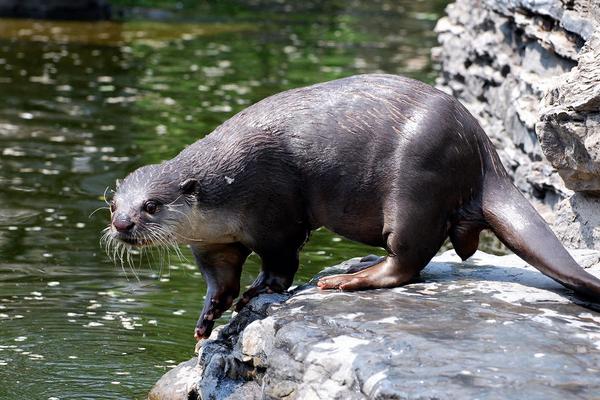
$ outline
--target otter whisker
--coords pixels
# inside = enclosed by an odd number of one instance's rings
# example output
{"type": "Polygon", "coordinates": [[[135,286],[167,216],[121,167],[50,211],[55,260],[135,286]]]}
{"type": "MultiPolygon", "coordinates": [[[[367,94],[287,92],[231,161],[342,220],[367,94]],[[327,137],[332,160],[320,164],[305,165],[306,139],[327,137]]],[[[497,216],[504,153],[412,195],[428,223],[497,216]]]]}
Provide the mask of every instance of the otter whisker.
{"type": "MultiPolygon", "coordinates": [[[[145,256],[147,261],[146,261],[151,270],[154,271],[152,267],[152,262],[151,257],[153,249],[151,248],[148,249],[143,253],[141,258],[143,259],[143,256],[145,256]]],[[[141,264],[141,259],[140,262],[141,264]]]]}
{"type": "MultiPolygon", "coordinates": [[[[158,257],[160,262],[160,270],[162,270],[162,265],[165,261],[164,252],[166,252],[167,256],[167,261],[170,265],[170,256],[168,251],[168,247],[169,243],[164,236],[166,236],[164,232],[156,227],[152,226],[153,229],[146,231],[146,237],[149,238],[152,243],[156,244],[155,248],[158,253],[158,257]]],[[[154,253],[152,250],[152,255],[154,259],[154,253]]],[[[149,226],[154,225],[150,223],[149,226]]]]}
{"type": "Polygon", "coordinates": [[[161,247],[155,247],[157,248],[153,248],[151,253],[153,261],[154,260],[156,260],[155,251],[158,252],[158,261],[159,259],[158,265],[159,267],[158,274],[160,280],[162,277],[162,272],[164,267],[164,263],[165,261],[163,255],[163,248],[161,247]]]}
{"type": "Polygon", "coordinates": [[[109,228],[107,228],[105,233],[102,239],[104,240],[104,247],[105,251],[111,260],[114,262],[116,261],[114,255],[114,253],[116,245],[113,238],[110,234],[109,228]]]}
{"type": "MultiPolygon", "coordinates": [[[[120,253],[121,247],[122,249],[125,245],[121,243],[117,241],[114,247],[113,260],[115,264],[117,263],[117,259],[120,253]]],[[[129,277],[124,267],[124,264],[122,258],[120,263],[121,267],[127,281],[129,281],[129,277]]]]}
{"type": "Polygon", "coordinates": [[[156,247],[152,248],[152,255],[154,259],[154,250],[155,248],[157,252],[158,250],[159,255],[158,257],[161,264],[163,261],[162,248],[163,244],[163,240],[157,232],[153,231],[150,231],[147,233],[152,242],[156,244],[156,247]]]}
{"type": "Polygon", "coordinates": [[[189,224],[189,225],[191,229],[194,225],[189,215],[179,210],[172,208],[172,206],[167,206],[168,211],[172,211],[180,214],[184,216],[187,220],[189,224]]]}
{"type": "MultiPolygon", "coordinates": [[[[104,232],[101,238],[101,241],[104,245],[104,249],[109,258],[116,264],[119,252],[122,245],[120,242],[116,242],[114,238],[110,234],[110,227],[106,227],[103,231],[104,232]]],[[[127,274],[125,270],[122,261],[121,264],[121,268],[127,280],[129,280],[127,274]]]]}
{"type": "Polygon", "coordinates": [[[132,261],[132,257],[131,256],[132,254],[129,248],[127,248],[126,253],[126,257],[127,263],[129,267],[132,272],[138,283],[141,283],[139,277],[132,261]]]}
{"type": "Polygon", "coordinates": [[[105,203],[109,206],[110,206],[110,204],[106,198],[106,194],[107,192],[110,188],[110,186],[107,186],[104,191],[103,194],[103,199],[105,203]]]}
{"type": "Polygon", "coordinates": [[[175,253],[178,257],[179,261],[183,262],[189,262],[189,260],[185,256],[178,245],[176,244],[171,244],[171,246],[175,252],[175,253]]]}
{"type": "Polygon", "coordinates": [[[150,223],[148,224],[152,229],[152,233],[156,235],[157,238],[162,239],[164,243],[168,242],[171,243],[172,241],[172,236],[171,232],[164,227],[159,224],[155,223],[150,223]]]}
{"type": "Polygon", "coordinates": [[[175,253],[178,257],[180,261],[188,261],[181,251],[181,250],[177,242],[171,233],[171,232],[167,231],[164,227],[157,224],[153,224],[152,228],[154,229],[153,233],[155,233],[158,240],[163,243],[166,249],[171,248],[175,253]]]}
{"type": "Polygon", "coordinates": [[[204,240],[202,239],[197,238],[193,238],[187,237],[179,233],[174,233],[176,234],[178,238],[184,239],[188,241],[195,242],[204,242],[204,240]]]}
{"type": "Polygon", "coordinates": [[[120,245],[120,243],[115,241],[111,236],[110,240],[110,244],[112,251],[112,253],[111,258],[114,264],[117,264],[118,253],[120,245]]]}
{"type": "Polygon", "coordinates": [[[99,245],[104,248],[105,247],[105,243],[108,241],[109,233],[109,227],[102,229],[102,234],[99,240],[99,245]]]}
{"type": "Polygon", "coordinates": [[[104,206],[102,206],[97,208],[89,214],[88,218],[91,218],[97,211],[105,209],[110,210],[110,207],[104,206]]]}
{"type": "Polygon", "coordinates": [[[111,251],[113,247],[112,239],[109,234],[102,237],[103,243],[103,247],[105,252],[110,259],[114,262],[111,252],[111,251]]]}
{"type": "MultiPolygon", "coordinates": [[[[167,207],[171,206],[172,205],[184,195],[179,195],[178,197],[171,202],[164,205],[167,207]]],[[[182,204],[178,205],[178,206],[182,206],[180,205],[182,204]]]]}
{"type": "MultiPolygon", "coordinates": [[[[146,249],[142,247],[143,248],[140,248],[139,260],[138,265],[138,269],[141,269],[142,267],[142,262],[144,254],[146,251],[146,249]]],[[[151,266],[150,265],[150,270],[153,271],[151,266]]]]}

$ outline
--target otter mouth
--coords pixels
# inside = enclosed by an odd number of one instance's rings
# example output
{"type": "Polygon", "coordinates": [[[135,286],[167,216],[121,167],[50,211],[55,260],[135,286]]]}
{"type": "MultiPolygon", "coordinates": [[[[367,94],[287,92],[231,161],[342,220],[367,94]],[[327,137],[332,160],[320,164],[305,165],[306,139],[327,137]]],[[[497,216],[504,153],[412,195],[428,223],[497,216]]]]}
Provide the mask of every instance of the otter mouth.
{"type": "Polygon", "coordinates": [[[141,247],[151,245],[151,242],[147,240],[128,235],[117,234],[115,237],[118,240],[128,245],[135,247],[141,247]]]}

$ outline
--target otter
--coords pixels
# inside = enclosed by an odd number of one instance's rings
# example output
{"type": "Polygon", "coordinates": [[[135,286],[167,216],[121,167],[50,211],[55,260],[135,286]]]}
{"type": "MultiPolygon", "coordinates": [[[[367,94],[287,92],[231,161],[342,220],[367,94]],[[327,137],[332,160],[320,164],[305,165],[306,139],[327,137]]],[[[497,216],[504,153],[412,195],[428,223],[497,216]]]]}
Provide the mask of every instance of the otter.
{"type": "Polygon", "coordinates": [[[262,271],[234,306],[238,311],[252,298],[264,292],[281,292],[288,289],[299,266],[299,252],[313,230],[322,226],[349,239],[386,249],[388,255],[355,272],[321,278],[317,284],[321,289],[358,290],[401,286],[413,280],[435,255],[447,237],[464,261],[476,252],[481,231],[490,228],[507,247],[548,276],[579,293],[600,301],[600,280],[585,271],[572,258],[537,212],[513,185],[492,144],[474,117],[455,98],[419,81],[391,74],[360,75],[282,92],[246,108],[168,161],[136,169],[118,187],[111,204],[110,240],[134,246],[173,243],[189,245],[209,290],[194,332],[197,339],[209,337],[215,321],[239,297],[241,268],[249,254],[254,251],[262,260],[262,271]]]}

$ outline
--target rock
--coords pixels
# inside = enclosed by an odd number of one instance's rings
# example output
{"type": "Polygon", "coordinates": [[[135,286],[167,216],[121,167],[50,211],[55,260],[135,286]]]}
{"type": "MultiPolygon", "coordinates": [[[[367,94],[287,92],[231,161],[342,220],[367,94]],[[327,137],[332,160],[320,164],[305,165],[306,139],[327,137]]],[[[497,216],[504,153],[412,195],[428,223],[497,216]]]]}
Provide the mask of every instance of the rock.
{"type": "MultiPolygon", "coordinates": [[[[447,7],[447,16],[439,20],[436,26],[440,47],[432,50],[432,56],[441,63],[441,75],[436,82],[439,88],[456,96],[477,118],[495,145],[502,161],[517,187],[530,199],[549,223],[568,220],[571,214],[555,216],[566,209],[558,204],[573,195],[573,191],[582,192],[589,196],[600,196],[600,3],[596,0],[569,1],[557,0],[458,0],[447,7]]],[[[576,230],[555,223],[554,227],[560,238],[590,248],[600,248],[600,244],[590,236],[573,236],[576,230]]],[[[580,207],[592,206],[594,201],[578,201],[580,207]]],[[[581,216],[598,210],[580,210],[581,216]]],[[[581,235],[589,234],[591,230],[582,228],[581,235]]]]}
{"type": "Polygon", "coordinates": [[[578,193],[560,203],[557,212],[558,216],[555,225],[556,232],[566,246],[573,248],[583,248],[600,250],[600,198],[595,198],[578,193]]]}
{"type": "Polygon", "coordinates": [[[548,15],[557,14],[557,8],[553,1],[533,2],[509,0],[491,1],[458,0],[447,7],[447,16],[437,21],[436,30],[441,47],[432,53],[442,66],[438,87],[456,96],[477,118],[498,149],[501,159],[517,185],[528,197],[553,209],[570,193],[544,156],[534,129],[538,118],[538,104],[553,77],[567,72],[576,65],[577,54],[582,44],[582,39],[560,28],[560,21],[554,20],[549,21],[548,15]]]}
{"type": "Polygon", "coordinates": [[[200,372],[198,365],[198,361],[195,357],[187,361],[181,363],[176,367],[165,374],[161,378],[154,386],[151,390],[148,396],[148,400],[189,400],[188,394],[193,389],[200,372]]]}
{"type": "MultiPolygon", "coordinates": [[[[463,398],[589,398],[600,392],[600,313],[586,307],[590,305],[574,298],[570,291],[528,266],[515,256],[493,256],[478,252],[464,264],[452,250],[432,260],[422,275],[423,281],[398,288],[349,293],[319,290],[309,283],[285,295],[263,295],[253,301],[201,347],[195,384],[187,398],[218,399],[378,399],[391,398],[416,399],[463,398]]],[[[573,255],[596,276],[600,276],[600,252],[579,249],[573,255]]],[[[359,259],[355,259],[323,272],[327,274],[342,272],[359,259]]]]}
{"type": "Polygon", "coordinates": [[[567,187],[572,190],[600,196],[600,29],[598,29],[581,51],[578,65],[570,72],[555,80],[555,86],[549,89],[544,97],[540,113],[540,120],[536,128],[544,152],[553,167],[557,169],[567,187]]]}
{"type": "Polygon", "coordinates": [[[485,0],[488,6],[506,15],[515,14],[520,12],[530,13],[550,19],[559,26],[566,31],[577,34],[586,40],[590,37],[593,30],[595,21],[600,20],[600,11],[598,8],[597,0],[582,0],[572,1],[550,0],[503,0],[499,1],[489,0],[485,0]]]}

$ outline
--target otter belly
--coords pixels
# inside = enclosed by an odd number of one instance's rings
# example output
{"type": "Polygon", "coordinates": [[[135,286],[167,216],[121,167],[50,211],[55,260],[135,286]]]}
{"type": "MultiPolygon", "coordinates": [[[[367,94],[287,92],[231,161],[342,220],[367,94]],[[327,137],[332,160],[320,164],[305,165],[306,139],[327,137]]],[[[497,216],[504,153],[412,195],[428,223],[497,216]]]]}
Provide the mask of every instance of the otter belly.
{"type": "Polygon", "coordinates": [[[383,229],[384,225],[383,206],[384,198],[374,186],[361,188],[352,182],[346,182],[342,179],[331,180],[327,185],[320,181],[309,193],[309,213],[311,221],[311,225],[315,228],[322,226],[340,235],[352,240],[375,246],[384,246],[383,229]]]}

